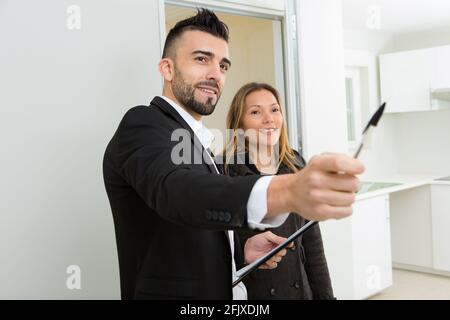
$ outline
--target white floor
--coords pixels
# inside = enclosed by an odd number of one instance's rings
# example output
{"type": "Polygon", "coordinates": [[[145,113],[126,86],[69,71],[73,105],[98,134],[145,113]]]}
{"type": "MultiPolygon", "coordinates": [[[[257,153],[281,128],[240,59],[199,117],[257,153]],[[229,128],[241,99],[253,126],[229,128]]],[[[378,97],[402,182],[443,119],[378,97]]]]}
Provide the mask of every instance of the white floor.
{"type": "Polygon", "coordinates": [[[379,294],[370,298],[369,300],[446,300],[450,300],[450,277],[441,276],[397,269],[393,269],[393,285],[379,294]]]}

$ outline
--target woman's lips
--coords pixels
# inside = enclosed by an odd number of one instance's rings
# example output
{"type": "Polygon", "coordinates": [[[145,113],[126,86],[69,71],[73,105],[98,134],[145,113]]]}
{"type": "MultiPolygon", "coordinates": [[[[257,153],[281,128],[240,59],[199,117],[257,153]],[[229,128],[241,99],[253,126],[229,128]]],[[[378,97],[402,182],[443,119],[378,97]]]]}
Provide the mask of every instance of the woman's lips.
{"type": "Polygon", "coordinates": [[[263,129],[259,129],[260,132],[267,134],[276,132],[279,129],[275,128],[265,128],[263,129]]]}

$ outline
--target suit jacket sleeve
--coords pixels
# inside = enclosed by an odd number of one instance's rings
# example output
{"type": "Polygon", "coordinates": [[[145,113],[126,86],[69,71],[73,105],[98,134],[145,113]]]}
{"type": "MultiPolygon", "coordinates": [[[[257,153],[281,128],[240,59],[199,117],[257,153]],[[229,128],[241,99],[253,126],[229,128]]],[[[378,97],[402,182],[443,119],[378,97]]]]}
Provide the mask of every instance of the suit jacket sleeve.
{"type": "MultiPolygon", "coordinates": [[[[165,219],[179,224],[206,229],[219,230],[242,228],[247,226],[247,201],[253,186],[259,177],[241,177],[231,178],[209,172],[205,164],[174,164],[171,156],[175,146],[181,141],[171,141],[172,132],[179,127],[175,121],[155,108],[140,106],[132,109],[125,115],[116,133],[116,146],[113,150],[114,164],[118,173],[127,183],[133,187],[146,204],[165,219]]],[[[196,152],[191,142],[192,152],[196,152]]]]}

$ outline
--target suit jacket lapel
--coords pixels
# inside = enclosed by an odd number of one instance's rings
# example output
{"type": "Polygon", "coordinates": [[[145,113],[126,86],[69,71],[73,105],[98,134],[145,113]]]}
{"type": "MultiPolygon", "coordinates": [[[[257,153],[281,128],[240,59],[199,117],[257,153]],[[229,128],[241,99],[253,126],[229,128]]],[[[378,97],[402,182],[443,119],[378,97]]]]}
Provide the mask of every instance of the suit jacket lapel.
{"type": "Polygon", "coordinates": [[[191,138],[192,142],[197,150],[202,156],[202,161],[209,169],[213,173],[217,173],[216,168],[215,170],[214,164],[210,164],[204,161],[203,154],[204,156],[205,149],[200,141],[197,136],[192,129],[188,124],[181,116],[168,102],[163,99],[159,97],[156,97],[152,100],[151,105],[156,106],[166,114],[171,117],[179,123],[184,129],[188,130],[191,138]]]}
{"type": "MultiPolygon", "coordinates": [[[[202,155],[203,160],[203,153],[205,150],[203,146],[192,129],[176,110],[168,103],[163,99],[159,97],[155,97],[150,104],[158,108],[166,114],[171,117],[175,120],[185,129],[189,131],[192,141],[197,149],[202,155]]],[[[203,161],[203,162],[209,169],[213,173],[217,173],[216,169],[213,164],[209,164],[203,161]]],[[[231,250],[230,244],[230,240],[229,236],[228,231],[224,231],[226,238],[228,239],[227,244],[231,250]]],[[[221,169],[220,170],[218,166],[217,167],[220,173],[221,169]]]]}

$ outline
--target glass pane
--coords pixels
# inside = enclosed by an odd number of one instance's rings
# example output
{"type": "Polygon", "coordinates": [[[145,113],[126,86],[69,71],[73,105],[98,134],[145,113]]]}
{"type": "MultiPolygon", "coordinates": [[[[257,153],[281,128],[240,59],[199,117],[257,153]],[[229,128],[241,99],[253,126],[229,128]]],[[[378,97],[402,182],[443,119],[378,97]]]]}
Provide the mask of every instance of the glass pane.
{"type": "Polygon", "coordinates": [[[347,123],[348,137],[349,141],[355,141],[355,131],[354,110],[354,98],[353,79],[351,78],[346,78],[345,84],[346,88],[346,96],[347,118],[347,123]]]}
{"type": "MultiPolygon", "coordinates": [[[[232,67],[228,73],[223,93],[217,105],[213,114],[204,118],[203,123],[210,129],[215,129],[222,133],[222,140],[224,144],[226,125],[225,120],[233,97],[240,87],[249,82],[266,82],[277,88],[281,95],[282,102],[286,101],[285,96],[284,54],[282,36],[282,26],[279,21],[216,11],[217,16],[228,25],[230,32],[230,55],[232,62],[232,67]]],[[[186,17],[192,16],[196,12],[196,8],[188,8],[172,5],[165,5],[166,19],[166,34],[174,26],[176,22],[186,17]]],[[[211,147],[215,153],[222,151],[223,146],[217,138],[211,147]]]]}

